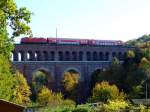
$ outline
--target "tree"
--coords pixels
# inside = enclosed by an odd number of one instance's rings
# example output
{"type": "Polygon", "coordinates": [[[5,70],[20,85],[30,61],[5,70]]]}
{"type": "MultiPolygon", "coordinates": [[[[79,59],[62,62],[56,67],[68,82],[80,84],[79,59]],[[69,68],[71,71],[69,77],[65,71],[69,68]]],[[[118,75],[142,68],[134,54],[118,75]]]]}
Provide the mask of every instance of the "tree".
{"type": "Polygon", "coordinates": [[[135,55],[134,51],[129,50],[127,53],[127,57],[130,58],[134,58],[135,56],[135,55]]]}
{"type": "Polygon", "coordinates": [[[15,102],[15,88],[16,80],[14,76],[14,75],[11,74],[10,70],[10,66],[7,58],[1,54],[0,55],[0,99],[4,99],[6,100],[15,102]]]}
{"type": "Polygon", "coordinates": [[[76,88],[76,87],[79,83],[79,74],[67,72],[64,74],[64,78],[63,81],[64,87],[66,91],[70,91],[76,88]]]}
{"type": "Polygon", "coordinates": [[[91,78],[91,88],[92,86],[91,90],[95,85],[97,83],[99,83],[103,81],[108,81],[109,83],[117,85],[117,87],[121,87],[123,72],[122,74],[123,68],[119,61],[116,57],[114,57],[111,64],[110,68],[109,68],[106,70],[101,70],[99,69],[92,73],[91,78]]]}
{"type": "Polygon", "coordinates": [[[65,98],[68,98],[73,100],[77,102],[81,99],[81,93],[80,95],[79,90],[80,78],[79,73],[73,70],[70,70],[64,74],[63,82],[65,98]]]}
{"type": "Polygon", "coordinates": [[[37,93],[40,91],[38,90],[42,90],[40,89],[44,87],[42,86],[47,86],[48,82],[48,80],[46,76],[43,72],[39,71],[38,71],[34,73],[32,79],[32,97],[31,97],[34,102],[36,99],[37,93]]]}
{"type": "Polygon", "coordinates": [[[64,100],[62,94],[60,93],[55,93],[48,89],[47,87],[43,86],[38,92],[37,96],[37,100],[36,100],[39,104],[43,106],[48,106],[46,105],[54,107],[57,106],[64,105],[68,105],[64,103],[71,103],[71,101],[69,100],[64,100]]]}
{"type": "Polygon", "coordinates": [[[47,88],[43,86],[39,91],[37,95],[37,101],[40,105],[47,106],[52,99],[52,95],[53,97],[52,92],[53,91],[51,91],[47,88]]]}
{"type": "Polygon", "coordinates": [[[115,65],[113,66],[120,65],[120,63],[118,59],[119,58],[114,57],[112,61],[112,66],[115,65]]]}
{"type": "Polygon", "coordinates": [[[37,71],[37,72],[33,74],[32,80],[32,84],[33,88],[35,88],[37,92],[41,87],[48,85],[46,84],[48,84],[48,80],[46,76],[43,72],[39,71],[37,71]]]}
{"type": "Polygon", "coordinates": [[[143,70],[148,78],[149,76],[150,78],[150,63],[144,56],[141,60],[141,62],[139,64],[139,68],[143,70]]]}
{"type": "Polygon", "coordinates": [[[100,101],[105,102],[109,100],[122,99],[126,98],[125,97],[123,92],[119,92],[119,90],[116,85],[111,85],[107,82],[102,81],[104,82],[98,83],[96,84],[93,90],[92,95],[90,99],[91,102],[96,102],[100,101]]]}
{"type": "Polygon", "coordinates": [[[13,49],[13,41],[14,37],[18,36],[22,34],[31,34],[31,31],[28,25],[27,25],[30,21],[31,14],[26,8],[22,8],[18,9],[14,0],[1,0],[0,3],[0,98],[3,99],[11,101],[16,102],[17,95],[16,92],[16,86],[18,86],[17,80],[14,73],[16,73],[11,68],[9,60],[10,60],[10,55],[13,49]],[[10,28],[12,31],[13,32],[11,37],[8,36],[8,32],[7,27],[11,27],[10,28]]]}
{"type": "Polygon", "coordinates": [[[31,34],[31,31],[28,25],[26,25],[30,22],[31,14],[25,7],[18,9],[15,2],[13,1],[15,0],[1,0],[0,3],[0,47],[1,51],[0,49],[0,54],[4,54],[8,59],[10,55],[10,54],[13,49],[13,38],[22,34],[31,34]],[[8,37],[8,33],[7,28],[9,26],[13,33],[12,34],[11,38],[8,37]]]}
{"type": "Polygon", "coordinates": [[[29,87],[25,78],[23,75],[24,74],[22,74],[17,71],[15,75],[16,81],[17,81],[16,88],[16,101],[18,104],[22,104],[26,105],[26,104],[30,103],[30,96],[31,94],[30,87],[29,87]]]}

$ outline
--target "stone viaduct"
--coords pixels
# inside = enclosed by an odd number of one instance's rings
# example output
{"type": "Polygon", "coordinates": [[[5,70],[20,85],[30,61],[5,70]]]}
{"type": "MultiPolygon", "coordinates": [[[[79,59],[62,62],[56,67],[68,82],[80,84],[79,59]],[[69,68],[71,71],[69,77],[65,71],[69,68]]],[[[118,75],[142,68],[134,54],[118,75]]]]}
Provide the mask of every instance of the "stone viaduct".
{"type": "Polygon", "coordinates": [[[69,70],[73,70],[77,71],[80,75],[80,80],[87,85],[84,89],[88,89],[90,82],[91,75],[95,70],[100,69],[104,69],[110,66],[113,57],[117,57],[120,61],[123,61],[125,55],[128,50],[132,49],[131,47],[125,46],[124,45],[118,46],[111,46],[103,45],[99,46],[79,45],[66,45],[36,44],[15,44],[15,49],[13,53],[12,59],[14,67],[22,72],[27,78],[29,82],[32,78],[33,73],[37,71],[41,71],[45,73],[52,78],[53,86],[58,89],[61,85],[62,79],[65,72],[69,70]]]}

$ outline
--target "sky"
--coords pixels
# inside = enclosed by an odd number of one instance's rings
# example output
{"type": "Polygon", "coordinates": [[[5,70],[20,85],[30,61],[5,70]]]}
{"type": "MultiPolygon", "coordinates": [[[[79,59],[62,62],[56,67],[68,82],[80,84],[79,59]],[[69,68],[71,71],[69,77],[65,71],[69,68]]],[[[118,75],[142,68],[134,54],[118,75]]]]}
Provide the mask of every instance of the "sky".
{"type": "MultiPolygon", "coordinates": [[[[56,29],[57,27],[57,32],[58,38],[73,38],[92,39],[115,40],[121,40],[126,41],[128,40],[137,38],[145,34],[150,34],[150,0],[15,0],[19,8],[23,6],[27,7],[33,14],[31,23],[29,24],[32,30],[34,38],[35,37],[55,37],[56,35],[56,29]]],[[[19,39],[15,40],[18,41],[19,39]]]]}

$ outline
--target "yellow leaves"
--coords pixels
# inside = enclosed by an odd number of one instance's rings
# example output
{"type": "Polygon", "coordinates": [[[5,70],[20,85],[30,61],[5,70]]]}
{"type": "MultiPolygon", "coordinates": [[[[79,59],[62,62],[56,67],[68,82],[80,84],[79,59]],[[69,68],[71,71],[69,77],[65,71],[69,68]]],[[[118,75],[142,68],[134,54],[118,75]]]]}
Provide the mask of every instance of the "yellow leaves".
{"type": "Polygon", "coordinates": [[[144,57],[143,57],[140,62],[139,64],[139,68],[142,68],[147,69],[145,68],[150,67],[150,62],[144,57]]]}
{"type": "Polygon", "coordinates": [[[129,50],[127,53],[127,57],[130,58],[134,58],[135,56],[135,55],[134,51],[129,50]]]}
{"type": "Polygon", "coordinates": [[[45,87],[41,88],[42,89],[38,92],[37,97],[37,103],[38,101],[40,105],[49,105],[47,104],[51,101],[52,97],[52,90],[51,92],[48,88],[45,87]]]}
{"type": "Polygon", "coordinates": [[[116,85],[110,85],[108,82],[104,81],[100,83],[97,83],[94,89],[93,90],[92,94],[93,94],[91,98],[91,100],[95,102],[100,101],[104,101],[104,102],[108,100],[108,99],[112,100],[117,99],[124,99],[124,93],[123,92],[119,92],[119,90],[116,85]]]}
{"type": "Polygon", "coordinates": [[[17,71],[15,75],[16,77],[17,84],[16,89],[16,102],[20,104],[28,104],[30,101],[30,97],[31,93],[30,88],[27,83],[26,79],[24,78],[23,74],[22,74],[17,71]]]}
{"type": "Polygon", "coordinates": [[[57,106],[62,104],[64,100],[63,101],[63,97],[61,93],[54,93],[50,90],[44,86],[43,86],[39,92],[38,91],[37,98],[37,102],[42,106],[47,106],[45,105],[53,106],[57,106]]]}
{"type": "Polygon", "coordinates": [[[108,101],[108,104],[104,104],[103,107],[105,110],[113,112],[119,111],[120,109],[124,109],[130,106],[128,104],[126,101],[120,100],[115,100],[113,101],[108,101]]]}
{"type": "Polygon", "coordinates": [[[76,73],[66,72],[64,75],[63,83],[66,90],[69,91],[73,90],[79,83],[79,78],[80,78],[78,73],[76,73]]]}

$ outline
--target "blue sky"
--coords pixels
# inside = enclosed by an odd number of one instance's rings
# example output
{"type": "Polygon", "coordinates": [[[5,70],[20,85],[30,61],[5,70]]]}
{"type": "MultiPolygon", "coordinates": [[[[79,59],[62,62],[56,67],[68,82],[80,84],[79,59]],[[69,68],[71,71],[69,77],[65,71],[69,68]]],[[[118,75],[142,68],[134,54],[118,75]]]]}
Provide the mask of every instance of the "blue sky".
{"type": "Polygon", "coordinates": [[[69,38],[78,38],[99,39],[103,39],[120,40],[127,41],[127,40],[139,37],[145,34],[150,34],[150,0],[16,0],[18,7],[24,6],[28,8],[30,11],[34,13],[32,17],[32,21],[30,25],[32,29],[34,37],[55,37],[56,33],[56,27],[58,30],[58,37],[69,38]]]}

